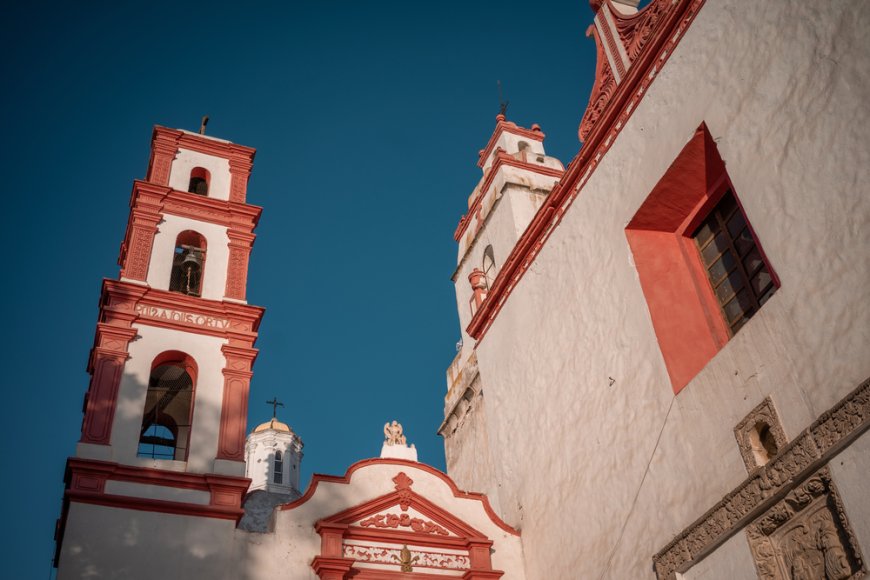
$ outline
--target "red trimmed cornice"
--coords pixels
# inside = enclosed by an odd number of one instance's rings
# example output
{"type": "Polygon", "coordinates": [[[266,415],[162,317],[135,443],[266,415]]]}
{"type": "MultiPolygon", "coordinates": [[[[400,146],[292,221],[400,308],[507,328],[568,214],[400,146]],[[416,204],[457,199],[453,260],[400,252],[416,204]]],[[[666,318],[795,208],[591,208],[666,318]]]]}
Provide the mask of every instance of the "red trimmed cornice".
{"type": "Polygon", "coordinates": [[[304,495],[295,501],[280,506],[280,510],[289,510],[297,508],[310,500],[321,482],[350,484],[354,471],[373,465],[392,465],[425,471],[439,478],[447,484],[455,498],[480,501],[486,513],[494,524],[511,535],[519,536],[520,532],[503,521],[493,510],[486,495],[478,493],[461,491],[449,476],[431,466],[421,463],[401,459],[385,458],[372,458],[357,462],[350,466],[343,476],[336,476],[320,474],[314,474],[304,495]]]}
{"type": "Polygon", "coordinates": [[[473,217],[479,209],[483,199],[486,195],[501,167],[509,166],[543,175],[557,178],[563,176],[564,170],[530,163],[517,158],[500,150],[494,162],[485,175],[478,194],[466,214],[461,217],[454,234],[454,240],[459,241],[471,222],[473,217]]]}
{"type": "Polygon", "coordinates": [[[101,317],[121,321],[129,326],[135,323],[181,330],[225,338],[229,340],[231,345],[250,348],[256,340],[258,328],[265,310],[261,307],[231,302],[219,302],[156,289],[118,280],[104,279],[101,303],[101,317]]]}
{"type": "Polygon", "coordinates": [[[581,150],[568,166],[561,181],[554,187],[506,260],[485,300],[472,318],[467,331],[479,344],[513,289],[532,263],[577,196],[637,107],[639,102],[647,93],[648,88],[673,52],[705,0],[677,0],[659,21],[660,25],[652,35],[605,107],[597,123],[592,128],[581,150]]]}
{"type": "Polygon", "coordinates": [[[250,484],[250,479],[216,474],[198,474],[132,466],[109,462],[71,457],[67,461],[65,476],[66,490],[64,496],[66,501],[95,504],[128,509],[224,519],[228,519],[238,522],[244,512],[241,507],[241,501],[250,484]],[[184,489],[210,493],[209,504],[195,504],[105,493],[106,481],[117,481],[184,489]]]}
{"type": "Polygon", "coordinates": [[[479,152],[478,166],[482,168],[485,164],[486,160],[492,151],[500,135],[505,132],[514,134],[538,141],[544,141],[545,135],[537,124],[534,124],[531,129],[520,127],[511,121],[507,121],[504,115],[500,114],[496,116],[497,123],[495,129],[485,148],[479,152]]]}
{"type": "Polygon", "coordinates": [[[261,207],[250,204],[233,201],[222,200],[173,189],[169,187],[135,179],[130,201],[131,212],[144,207],[151,212],[172,214],[217,224],[239,230],[250,232],[256,227],[262,211],[261,207]]]}
{"type": "Polygon", "coordinates": [[[152,140],[161,140],[167,142],[174,142],[178,148],[182,148],[214,156],[225,158],[229,160],[246,161],[252,164],[256,153],[256,149],[226,141],[162,126],[154,125],[152,140]]]}

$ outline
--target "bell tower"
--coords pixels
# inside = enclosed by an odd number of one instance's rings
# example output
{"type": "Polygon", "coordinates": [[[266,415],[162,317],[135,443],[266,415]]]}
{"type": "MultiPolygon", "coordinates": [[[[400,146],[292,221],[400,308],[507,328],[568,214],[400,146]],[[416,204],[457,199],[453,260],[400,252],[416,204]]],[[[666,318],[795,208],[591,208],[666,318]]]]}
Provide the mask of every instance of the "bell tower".
{"type": "Polygon", "coordinates": [[[241,502],[250,482],[245,476],[245,440],[249,384],[257,351],[254,347],[263,309],[246,303],[246,283],[249,258],[261,209],[246,202],[247,186],[256,150],[209,136],[157,126],[153,131],[146,179],[133,181],[128,222],[119,257],[120,277],[103,281],[95,339],[87,367],[91,380],[84,398],[82,430],[75,456],[67,461],[64,508],[59,527],[58,552],[62,575],[65,559],[81,559],[88,545],[82,522],[95,520],[108,527],[131,517],[121,511],[132,510],[179,514],[202,521],[228,520],[235,522],[242,516],[241,502]],[[91,512],[100,506],[99,516],[91,512]]]}
{"type": "Polygon", "coordinates": [[[462,488],[483,490],[497,507],[499,500],[498,489],[489,486],[498,479],[494,474],[498,467],[492,460],[491,450],[498,442],[488,436],[484,395],[487,379],[479,372],[475,347],[475,328],[486,321],[486,300],[492,289],[508,282],[499,277],[503,265],[554,186],[565,172],[559,159],[546,154],[543,143],[546,137],[538,124],[526,128],[509,121],[503,112],[496,116],[495,128],[484,149],[479,152],[477,163],[483,174],[468,198],[468,210],[461,218],[454,234],[458,247],[457,266],[453,274],[461,334],[456,356],[447,371],[447,393],[444,400],[444,421],[437,432],[444,438],[448,472],[462,488]]]}

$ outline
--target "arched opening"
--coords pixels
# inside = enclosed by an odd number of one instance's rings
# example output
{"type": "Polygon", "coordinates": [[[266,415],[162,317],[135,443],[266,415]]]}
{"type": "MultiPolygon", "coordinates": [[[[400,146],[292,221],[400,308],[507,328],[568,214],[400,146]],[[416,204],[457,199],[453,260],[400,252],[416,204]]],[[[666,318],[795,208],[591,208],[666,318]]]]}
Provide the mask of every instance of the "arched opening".
{"type": "Polygon", "coordinates": [[[283,484],[283,457],[282,452],[279,450],[275,452],[274,461],[274,472],[273,479],[274,483],[279,484],[283,484]]]}
{"type": "Polygon", "coordinates": [[[208,195],[210,180],[210,172],[202,167],[196,167],[191,170],[189,185],[188,188],[188,192],[204,196],[208,195]]]}
{"type": "Polygon", "coordinates": [[[751,449],[757,466],[760,467],[769,462],[778,452],[778,446],[769,425],[764,422],[758,422],[749,434],[751,449]]]}
{"type": "Polygon", "coordinates": [[[486,286],[488,290],[492,288],[496,274],[496,267],[492,245],[488,245],[484,251],[482,264],[482,268],[486,282],[486,286]]]}
{"type": "Polygon", "coordinates": [[[206,241],[204,237],[194,231],[188,230],[179,234],[176,240],[170,279],[169,290],[193,296],[201,296],[202,283],[206,254],[206,241]]]}
{"type": "Polygon", "coordinates": [[[149,379],[137,452],[138,457],[185,461],[187,456],[191,425],[194,387],[197,373],[195,362],[186,354],[175,351],[167,351],[154,359],[149,379]]]}

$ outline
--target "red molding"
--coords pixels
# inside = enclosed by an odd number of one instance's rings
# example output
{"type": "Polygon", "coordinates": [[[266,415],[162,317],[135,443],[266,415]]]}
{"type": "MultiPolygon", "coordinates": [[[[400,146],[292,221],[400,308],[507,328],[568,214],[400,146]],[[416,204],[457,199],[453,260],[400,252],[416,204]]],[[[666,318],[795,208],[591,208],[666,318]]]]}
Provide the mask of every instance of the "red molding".
{"type": "Polygon", "coordinates": [[[130,198],[130,216],[118,260],[121,269],[121,276],[125,278],[146,281],[151,258],[153,241],[159,223],[165,214],[174,215],[227,227],[231,243],[230,269],[227,282],[228,289],[232,282],[232,298],[244,299],[247,273],[247,258],[255,238],[253,233],[263,208],[241,202],[221,200],[172,189],[168,186],[135,179],[130,198]],[[244,259],[237,257],[240,249],[244,259]],[[233,251],[237,254],[233,261],[233,251]]]}
{"type": "Polygon", "coordinates": [[[494,162],[487,171],[483,182],[476,197],[466,213],[460,220],[453,238],[458,241],[467,229],[475,215],[479,213],[482,202],[499,171],[502,166],[509,166],[552,177],[562,177],[564,170],[533,164],[514,157],[500,150],[494,162]]]}
{"type": "MultiPolygon", "coordinates": [[[[739,205],[739,197],[728,178],[724,162],[706,125],[702,123],[693,137],[682,149],[638,209],[625,230],[658,343],[675,393],[679,393],[730,339],[730,334],[692,236],[696,229],[729,189],[739,205]]],[[[764,253],[757,236],[752,232],[756,245],[777,287],[779,283],[764,253]]]]}
{"type": "Polygon", "coordinates": [[[99,318],[94,345],[89,356],[88,371],[92,376],[85,398],[81,442],[109,446],[121,377],[128,354],[129,343],[137,334],[134,323],[220,337],[229,341],[223,348],[228,362],[225,370],[248,373],[242,378],[226,378],[233,383],[231,392],[224,392],[225,402],[231,401],[240,408],[222,408],[222,424],[227,430],[223,442],[227,449],[237,449],[238,429],[246,429],[246,418],[238,419],[247,412],[247,396],[242,402],[238,398],[238,388],[246,394],[257,350],[253,348],[264,308],[243,304],[210,301],[177,293],[153,289],[129,282],[105,279],[103,283],[99,318]],[[234,369],[238,359],[244,359],[243,369],[234,369]]]}
{"type": "Polygon", "coordinates": [[[401,459],[385,458],[372,458],[357,462],[350,466],[343,476],[336,476],[320,474],[314,474],[306,491],[300,498],[294,501],[280,506],[281,510],[295,509],[308,501],[314,494],[320,482],[349,484],[354,472],[362,468],[372,465],[394,465],[421,470],[436,476],[447,484],[456,498],[476,500],[481,502],[485,511],[493,523],[506,532],[512,535],[519,536],[520,532],[503,521],[493,510],[486,495],[472,492],[461,491],[448,475],[426,464],[401,459]]]}
{"type": "Polygon", "coordinates": [[[498,139],[503,132],[507,132],[538,141],[544,141],[545,135],[537,124],[533,124],[531,129],[520,127],[511,121],[507,121],[503,113],[496,116],[497,123],[493,133],[484,149],[479,152],[478,166],[482,168],[493,149],[498,139]]]}
{"type": "Polygon", "coordinates": [[[135,323],[221,337],[230,340],[231,344],[245,347],[253,346],[262,317],[265,312],[264,308],[246,304],[213,301],[110,279],[104,279],[101,303],[101,319],[122,317],[127,327],[135,323]]]}
{"type": "Polygon", "coordinates": [[[230,345],[224,345],[221,350],[226,360],[226,367],[222,370],[225,378],[219,430],[218,449],[217,458],[234,461],[244,461],[246,425],[250,383],[252,375],[251,369],[257,355],[257,350],[252,348],[242,348],[230,345]]]}
{"type": "Polygon", "coordinates": [[[705,0],[676,0],[658,28],[642,50],[611,98],[603,109],[602,115],[591,130],[581,150],[568,166],[561,181],[554,187],[506,260],[491,288],[487,298],[474,315],[467,329],[468,334],[480,343],[515,286],[519,282],[567,211],[620,133],[657,76],[658,72],[671,56],[705,0]]]}
{"type": "Polygon", "coordinates": [[[109,462],[71,457],[67,461],[65,479],[66,484],[65,501],[71,501],[147,511],[234,520],[238,522],[244,512],[241,507],[242,499],[250,484],[250,479],[216,474],[198,474],[132,466],[109,462]],[[209,504],[195,504],[105,493],[106,481],[117,481],[207,492],[211,495],[209,504]]]}
{"type": "MultiPolygon", "coordinates": [[[[413,480],[402,471],[392,480],[396,483],[394,491],[331,515],[316,522],[315,530],[321,537],[321,554],[316,557],[312,565],[321,578],[383,578],[382,570],[359,568],[351,570],[355,560],[343,557],[343,546],[347,540],[365,541],[391,545],[413,545],[427,548],[463,550],[468,552],[470,568],[463,577],[477,579],[500,578],[504,573],[492,569],[491,552],[493,541],[445,509],[435,504],[412,490],[413,480]],[[394,507],[399,507],[403,512],[413,507],[415,511],[450,530],[455,536],[446,536],[384,528],[350,527],[352,523],[394,507]],[[329,568],[329,575],[321,574],[322,563],[327,561],[338,564],[329,568]]],[[[343,479],[349,484],[351,472],[363,465],[384,464],[415,467],[437,475],[450,484],[455,496],[459,497],[456,488],[448,478],[433,468],[409,461],[376,459],[360,462],[351,467],[343,479]]],[[[303,504],[312,495],[306,494],[301,500],[281,507],[287,509],[303,504]]],[[[318,481],[316,474],[308,490],[315,488],[318,481]]],[[[428,577],[424,574],[415,573],[413,577],[428,577]]],[[[406,576],[399,573],[392,577],[401,578],[406,576]]]]}
{"type": "Polygon", "coordinates": [[[146,180],[158,185],[168,185],[171,164],[179,149],[185,149],[222,158],[229,160],[231,179],[230,190],[230,199],[234,202],[245,203],[247,184],[252,168],[256,149],[200,135],[155,125],[152,136],[152,153],[146,180]]]}

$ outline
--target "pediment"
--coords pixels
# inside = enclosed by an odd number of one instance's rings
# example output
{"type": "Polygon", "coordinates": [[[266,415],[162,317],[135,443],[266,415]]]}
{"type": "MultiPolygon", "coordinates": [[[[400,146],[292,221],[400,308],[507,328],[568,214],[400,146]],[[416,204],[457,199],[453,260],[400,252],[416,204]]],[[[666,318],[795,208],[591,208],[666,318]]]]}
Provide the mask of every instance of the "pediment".
{"type": "Polygon", "coordinates": [[[412,534],[419,537],[464,539],[471,538],[483,538],[484,535],[443,507],[432,502],[412,489],[413,481],[403,472],[399,472],[393,479],[395,486],[395,491],[319,520],[321,525],[338,525],[363,534],[380,533],[389,535],[393,533],[412,534]]]}

